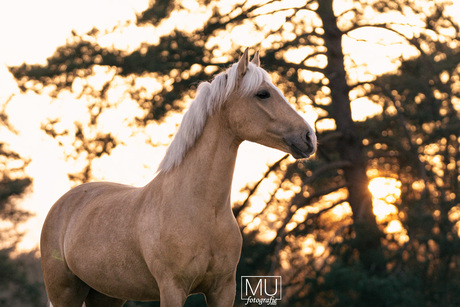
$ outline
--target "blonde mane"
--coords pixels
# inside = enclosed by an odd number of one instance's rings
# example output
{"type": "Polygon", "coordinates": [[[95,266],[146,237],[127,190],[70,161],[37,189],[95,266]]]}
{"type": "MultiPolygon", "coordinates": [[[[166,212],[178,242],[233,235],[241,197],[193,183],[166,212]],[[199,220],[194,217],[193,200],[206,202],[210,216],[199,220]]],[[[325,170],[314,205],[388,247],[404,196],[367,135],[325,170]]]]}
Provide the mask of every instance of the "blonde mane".
{"type": "Polygon", "coordinates": [[[196,98],[192,102],[188,110],[185,114],[177,132],[167,150],[165,155],[158,168],[158,172],[168,172],[176,166],[180,164],[189,150],[201,135],[205,126],[207,117],[218,111],[230,95],[237,89],[242,97],[254,93],[264,80],[271,81],[267,72],[253,63],[249,63],[247,70],[240,84],[238,84],[238,74],[237,70],[238,64],[237,62],[225,71],[215,76],[211,83],[207,82],[203,82],[199,85],[196,98]]]}

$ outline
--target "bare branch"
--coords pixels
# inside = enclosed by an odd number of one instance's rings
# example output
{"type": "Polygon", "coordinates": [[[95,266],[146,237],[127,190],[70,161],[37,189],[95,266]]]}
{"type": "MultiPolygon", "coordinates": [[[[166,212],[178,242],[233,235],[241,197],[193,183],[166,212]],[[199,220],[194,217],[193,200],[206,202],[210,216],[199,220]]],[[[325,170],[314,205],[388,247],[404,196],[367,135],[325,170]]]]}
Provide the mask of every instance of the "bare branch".
{"type": "Polygon", "coordinates": [[[336,169],[339,169],[352,166],[351,162],[349,161],[336,161],[334,162],[328,163],[318,168],[311,176],[307,177],[305,181],[304,180],[304,184],[308,184],[312,182],[322,174],[325,172],[336,169]]]}
{"type": "Polygon", "coordinates": [[[289,154],[287,154],[270,166],[268,169],[259,180],[249,191],[248,195],[244,201],[239,207],[233,209],[234,216],[237,217],[244,208],[248,205],[249,201],[249,200],[253,195],[262,182],[266,179],[271,172],[276,171],[279,167],[282,161],[286,160],[289,156],[289,154]]]}
{"type": "Polygon", "coordinates": [[[342,14],[337,15],[337,19],[341,18],[341,17],[350,12],[358,13],[357,12],[359,11],[355,8],[351,8],[351,9],[346,10],[341,13],[342,14]]]}
{"type": "MultiPolygon", "coordinates": [[[[344,198],[338,200],[328,207],[322,209],[315,213],[308,214],[305,220],[306,221],[309,219],[316,218],[328,211],[343,203],[348,201],[348,198],[344,198]]],[[[284,236],[285,236],[292,233],[297,229],[295,228],[285,233],[284,236]]],[[[307,230],[303,230],[302,233],[305,233],[306,231],[307,230]]],[[[297,235],[301,232],[297,233],[295,234],[297,235]]]]}
{"type": "Polygon", "coordinates": [[[340,131],[334,131],[323,137],[322,137],[320,142],[322,143],[326,143],[332,141],[330,140],[337,139],[343,137],[343,133],[340,131]]]}
{"type": "Polygon", "coordinates": [[[5,111],[8,105],[11,101],[15,95],[13,92],[2,105],[2,107],[0,110],[0,123],[6,127],[7,127],[8,130],[15,134],[17,134],[19,133],[13,126],[10,122],[7,115],[5,111]]]}
{"type": "Polygon", "coordinates": [[[349,33],[358,29],[367,28],[377,28],[389,31],[394,33],[401,37],[406,41],[413,46],[417,48],[421,54],[425,55],[425,53],[418,42],[416,37],[412,38],[409,38],[405,35],[395,29],[391,28],[391,25],[399,25],[412,26],[409,24],[387,23],[381,23],[379,24],[370,24],[356,25],[354,26],[349,29],[342,32],[343,34],[351,37],[349,33]]]}
{"type": "MultiPolygon", "coordinates": [[[[292,203],[295,207],[296,206],[296,210],[290,211],[284,220],[282,226],[278,229],[277,233],[277,237],[287,234],[285,232],[285,228],[297,211],[299,209],[311,204],[314,200],[322,196],[327,195],[331,193],[339,190],[348,186],[348,184],[343,184],[338,186],[337,186],[319,191],[310,196],[306,198],[305,197],[303,202],[297,205],[295,205],[295,204],[294,200],[292,203]]],[[[342,202],[345,201],[344,199],[342,202]]],[[[316,214],[319,215],[320,213],[316,214]]],[[[321,209],[320,212],[322,211],[321,209]]]]}
{"type": "Polygon", "coordinates": [[[375,84],[374,80],[370,81],[368,81],[358,82],[353,84],[349,86],[350,88],[350,90],[352,90],[360,86],[366,85],[368,84],[372,85],[375,84]]]}
{"type": "Polygon", "coordinates": [[[299,64],[289,62],[285,62],[284,60],[273,59],[272,64],[276,64],[280,66],[283,66],[296,69],[296,70],[299,69],[307,70],[315,72],[319,72],[323,74],[325,74],[325,69],[324,69],[317,67],[305,65],[301,63],[299,64]]]}

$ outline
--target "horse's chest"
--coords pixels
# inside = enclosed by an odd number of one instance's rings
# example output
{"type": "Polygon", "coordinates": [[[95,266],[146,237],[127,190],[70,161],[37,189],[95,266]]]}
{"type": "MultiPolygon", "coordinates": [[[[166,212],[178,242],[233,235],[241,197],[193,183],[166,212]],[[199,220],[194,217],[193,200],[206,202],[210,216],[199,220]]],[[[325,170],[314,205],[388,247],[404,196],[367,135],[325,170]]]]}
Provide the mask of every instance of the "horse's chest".
{"type": "Polygon", "coordinates": [[[203,275],[210,272],[221,271],[233,271],[237,264],[241,251],[242,241],[240,231],[235,220],[229,222],[213,223],[204,222],[199,225],[188,227],[190,225],[169,225],[170,227],[163,227],[156,239],[159,245],[153,247],[154,252],[153,261],[162,262],[162,267],[167,267],[176,274],[185,274],[194,278],[198,275],[203,275]]]}

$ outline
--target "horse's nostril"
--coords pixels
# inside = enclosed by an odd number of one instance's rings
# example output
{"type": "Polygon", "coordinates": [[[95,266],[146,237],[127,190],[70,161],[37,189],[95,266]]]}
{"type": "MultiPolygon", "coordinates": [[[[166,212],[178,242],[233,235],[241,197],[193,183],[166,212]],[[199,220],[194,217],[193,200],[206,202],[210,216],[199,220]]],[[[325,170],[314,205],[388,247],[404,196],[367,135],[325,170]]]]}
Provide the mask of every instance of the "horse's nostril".
{"type": "Polygon", "coordinates": [[[306,140],[305,138],[306,144],[310,153],[312,153],[315,149],[315,147],[313,143],[313,139],[311,135],[311,133],[312,132],[308,131],[306,133],[306,140]]]}
{"type": "Polygon", "coordinates": [[[306,134],[306,143],[307,143],[309,147],[313,147],[312,140],[310,136],[310,132],[308,131],[306,134]]]}

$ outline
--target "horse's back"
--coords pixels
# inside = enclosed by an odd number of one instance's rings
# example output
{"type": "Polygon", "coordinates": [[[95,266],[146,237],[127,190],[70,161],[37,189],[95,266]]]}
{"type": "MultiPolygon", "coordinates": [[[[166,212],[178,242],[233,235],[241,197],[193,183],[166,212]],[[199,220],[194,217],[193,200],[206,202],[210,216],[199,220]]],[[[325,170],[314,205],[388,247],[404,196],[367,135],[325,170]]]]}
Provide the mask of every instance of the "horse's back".
{"type": "MultiPolygon", "coordinates": [[[[124,192],[133,190],[136,188],[120,184],[104,182],[95,182],[93,183],[87,183],[77,186],[66,193],[52,206],[45,220],[42,232],[42,240],[48,236],[60,234],[59,236],[62,237],[63,233],[68,226],[73,222],[84,217],[82,215],[93,210],[90,208],[92,205],[94,210],[99,207],[106,207],[110,209],[105,201],[100,201],[103,199],[111,198],[124,192]]],[[[113,201],[111,205],[116,205],[113,201]]]]}

